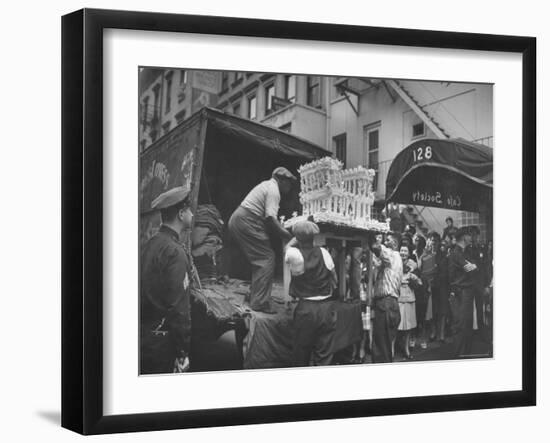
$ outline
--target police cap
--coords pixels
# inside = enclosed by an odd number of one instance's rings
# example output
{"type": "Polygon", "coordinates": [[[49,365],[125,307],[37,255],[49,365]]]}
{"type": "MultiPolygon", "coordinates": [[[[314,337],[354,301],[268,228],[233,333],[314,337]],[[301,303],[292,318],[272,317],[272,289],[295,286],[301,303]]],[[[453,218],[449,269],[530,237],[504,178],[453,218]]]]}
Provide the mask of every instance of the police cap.
{"type": "Polygon", "coordinates": [[[179,186],[171,189],[161,194],[152,201],[151,205],[151,209],[161,210],[175,205],[183,201],[188,197],[190,192],[190,188],[186,186],[179,186]]]}

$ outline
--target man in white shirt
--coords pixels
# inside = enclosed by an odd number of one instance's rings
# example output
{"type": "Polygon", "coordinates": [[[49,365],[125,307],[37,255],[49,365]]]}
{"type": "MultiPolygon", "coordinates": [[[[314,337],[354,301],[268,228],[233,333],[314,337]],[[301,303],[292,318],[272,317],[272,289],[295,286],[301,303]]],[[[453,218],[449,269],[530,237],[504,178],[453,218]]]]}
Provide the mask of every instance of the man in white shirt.
{"type": "Polygon", "coordinates": [[[388,234],[384,246],[378,237],[369,245],[371,250],[380,261],[380,265],[374,285],[374,308],[372,358],[374,363],[393,362],[392,343],[395,339],[398,327],[401,319],[398,301],[403,273],[402,260],[397,249],[399,240],[395,234],[388,234]]]}
{"type": "Polygon", "coordinates": [[[232,215],[228,223],[229,231],[244,253],[252,267],[252,274],[250,292],[250,306],[253,310],[268,313],[275,313],[271,299],[271,295],[275,266],[275,253],[271,246],[269,233],[277,234],[284,242],[290,241],[291,235],[282,226],[277,219],[281,197],[289,194],[293,181],[298,179],[284,167],[278,167],[273,171],[271,179],[262,182],[252,189],[232,215]]]}

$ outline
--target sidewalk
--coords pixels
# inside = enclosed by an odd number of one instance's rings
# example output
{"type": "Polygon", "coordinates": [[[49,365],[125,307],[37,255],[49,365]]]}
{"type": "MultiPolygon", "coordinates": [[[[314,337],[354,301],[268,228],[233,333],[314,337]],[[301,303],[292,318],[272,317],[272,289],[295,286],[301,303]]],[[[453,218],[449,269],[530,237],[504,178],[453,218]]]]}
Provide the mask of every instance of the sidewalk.
{"type": "MultiPolygon", "coordinates": [[[[413,358],[409,360],[404,357],[399,349],[396,350],[396,354],[394,358],[394,362],[436,361],[437,360],[450,360],[454,359],[453,354],[452,338],[443,343],[437,341],[427,342],[427,349],[422,349],[417,341],[415,348],[410,348],[411,354],[413,358]]],[[[488,334],[481,331],[474,331],[474,339],[472,347],[472,353],[464,358],[492,358],[493,346],[492,342],[488,336],[488,334]]],[[[372,363],[370,354],[366,356],[365,363],[372,363]]]]}

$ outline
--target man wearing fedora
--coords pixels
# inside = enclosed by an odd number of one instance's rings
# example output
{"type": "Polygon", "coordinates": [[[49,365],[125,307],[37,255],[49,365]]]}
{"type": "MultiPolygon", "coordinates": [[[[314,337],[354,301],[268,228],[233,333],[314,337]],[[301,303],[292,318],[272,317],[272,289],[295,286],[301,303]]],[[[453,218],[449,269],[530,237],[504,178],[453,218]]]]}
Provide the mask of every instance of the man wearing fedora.
{"type": "Polygon", "coordinates": [[[469,260],[466,251],[467,247],[471,245],[472,241],[471,231],[468,228],[462,227],[456,231],[456,245],[449,257],[450,302],[453,308],[454,338],[454,358],[464,357],[471,354],[473,337],[473,310],[476,287],[476,283],[479,271],[477,265],[469,260]]]}

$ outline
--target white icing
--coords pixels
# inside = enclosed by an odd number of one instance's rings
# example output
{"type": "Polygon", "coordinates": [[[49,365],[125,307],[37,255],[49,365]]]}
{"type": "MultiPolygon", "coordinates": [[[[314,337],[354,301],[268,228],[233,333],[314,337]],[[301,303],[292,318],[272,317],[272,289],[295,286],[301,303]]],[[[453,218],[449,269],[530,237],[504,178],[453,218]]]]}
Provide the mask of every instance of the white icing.
{"type": "Polygon", "coordinates": [[[374,195],[372,187],[375,171],[361,166],[344,170],[342,162],[334,158],[326,157],[304,165],[299,168],[301,186],[300,199],[303,209],[303,215],[293,214],[292,218],[283,223],[286,228],[290,228],[297,222],[312,216],[315,222],[326,223],[360,229],[382,232],[389,232],[389,223],[371,219],[371,208],[374,203],[374,195]]]}

